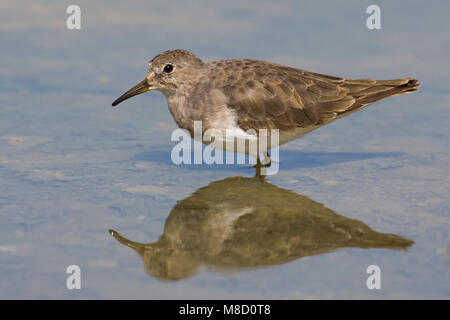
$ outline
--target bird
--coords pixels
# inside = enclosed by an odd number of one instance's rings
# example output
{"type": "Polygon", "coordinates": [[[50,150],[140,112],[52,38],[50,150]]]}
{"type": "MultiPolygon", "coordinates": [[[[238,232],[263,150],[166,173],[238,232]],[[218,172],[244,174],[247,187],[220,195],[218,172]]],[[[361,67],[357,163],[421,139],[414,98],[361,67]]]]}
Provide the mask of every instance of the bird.
{"type": "Polygon", "coordinates": [[[359,248],[363,249],[380,248],[405,251],[414,244],[414,241],[395,234],[378,232],[372,229],[362,221],[341,215],[324,205],[294,191],[277,186],[262,176],[254,177],[235,176],[212,182],[198,189],[188,197],[177,202],[166,219],[163,232],[157,241],[150,243],[141,243],[130,240],[114,230],[109,230],[110,235],[124,245],[134,250],[141,256],[147,273],[160,280],[173,281],[189,278],[205,266],[223,272],[268,266],[282,265],[305,257],[322,254],[345,248],[359,248]]]}
{"type": "MultiPolygon", "coordinates": [[[[318,73],[260,60],[244,59],[234,59],[205,62],[189,51],[182,49],[164,51],[150,60],[146,78],[126,92],[113,102],[111,106],[116,106],[125,100],[150,90],[157,90],[163,93],[167,99],[169,109],[177,125],[188,132],[194,139],[195,123],[201,121],[203,134],[210,129],[223,135],[215,142],[214,147],[229,151],[226,134],[231,132],[239,141],[257,142],[273,132],[279,133],[277,141],[268,144],[265,148],[253,152],[247,148],[242,152],[254,156],[257,160],[256,167],[270,165],[269,150],[305,135],[327,124],[356,112],[377,101],[385,98],[417,91],[419,86],[418,80],[411,78],[403,78],[387,80],[359,79],[350,79],[318,73]]],[[[232,151],[236,151],[236,146],[232,145],[232,151]]]]}

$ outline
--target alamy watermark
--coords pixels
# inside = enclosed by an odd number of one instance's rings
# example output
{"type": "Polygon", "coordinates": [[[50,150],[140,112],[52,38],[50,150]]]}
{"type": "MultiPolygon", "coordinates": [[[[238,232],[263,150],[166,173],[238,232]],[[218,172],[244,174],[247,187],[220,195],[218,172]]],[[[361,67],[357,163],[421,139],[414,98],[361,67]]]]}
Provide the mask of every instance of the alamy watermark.
{"type": "Polygon", "coordinates": [[[66,27],[70,30],[80,30],[81,28],[81,8],[77,5],[69,5],[66,10],[66,14],[71,14],[67,17],[66,22],[66,27]]]}
{"type": "Polygon", "coordinates": [[[194,127],[193,138],[187,130],[178,128],[173,131],[171,137],[171,142],[178,142],[173,148],[171,154],[171,159],[173,163],[177,165],[184,164],[238,164],[261,165],[261,174],[266,175],[272,175],[277,173],[279,168],[279,129],[273,129],[269,130],[265,129],[256,130],[250,129],[246,131],[233,129],[228,129],[225,131],[214,129],[203,130],[202,121],[194,121],[194,127]],[[267,156],[270,149],[270,158],[267,156]],[[204,143],[206,147],[202,147],[204,143]]]}
{"type": "Polygon", "coordinates": [[[377,5],[371,5],[367,7],[366,12],[369,16],[366,21],[366,25],[369,30],[372,30],[377,29],[377,30],[381,29],[381,10],[379,6],[377,5]]]}
{"type": "Polygon", "coordinates": [[[371,265],[367,267],[366,272],[366,273],[371,275],[366,279],[366,285],[369,290],[377,289],[381,289],[381,270],[379,266],[377,265],[371,265]]]}
{"type": "Polygon", "coordinates": [[[67,277],[66,282],[66,288],[70,290],[79,289],[77,290],[81,289],[81,268],[77,265],[71,265],[67,267],[66,272],[67,274],[71,274],[67,277]]]}

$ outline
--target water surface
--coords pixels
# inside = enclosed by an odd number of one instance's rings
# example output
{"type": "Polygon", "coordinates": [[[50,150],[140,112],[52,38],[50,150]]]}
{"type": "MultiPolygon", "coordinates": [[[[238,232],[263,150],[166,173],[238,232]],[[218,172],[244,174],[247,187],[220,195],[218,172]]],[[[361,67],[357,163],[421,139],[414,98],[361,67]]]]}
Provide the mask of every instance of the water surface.
{"type": "Polygon", "coordinates": [[[450,241],[448,237],[450,205],[450,155],[449,26],[447,22],[448,3],[432,6],[419,2],[381,3],[384,29],[372,32],[365,28],[365,10],[370,2],[351,1],[338,5],[289,2],[279,4],[256,2],[249,6],[240,3],[168,4],[140,1],[132,8],[125,3],[79,2],[84,17],[81,31],[70,31],[65,28],[65,2],[38,1],[33,4],[17,1],[2,5],[0,16],[0,257],[0,298],[89,298],[283,298],[450,298],[450,241]],[[421,92],[384,100],[345,119],[341,119],[281,148],[279,173],[264,180],[254,177],[254,170],[246,166],[175,166],[170,160],[170,134],[175,127],[162,94],[150,93],[131,99],[114,111],[110,102],[145,76],[147,60],[161,51],[178,47],[189,49],[206,60],[221,58],[253,58],[264,59],[325,73],[357,78],[391,78],[413,76],[422,82],[421,92]],[[66,290],[66,267],[79,264],[82,274],[82,290],[66,290]],[[378,265],[382,273],[382,290],[367,290],[367,266],[378,265]]]}

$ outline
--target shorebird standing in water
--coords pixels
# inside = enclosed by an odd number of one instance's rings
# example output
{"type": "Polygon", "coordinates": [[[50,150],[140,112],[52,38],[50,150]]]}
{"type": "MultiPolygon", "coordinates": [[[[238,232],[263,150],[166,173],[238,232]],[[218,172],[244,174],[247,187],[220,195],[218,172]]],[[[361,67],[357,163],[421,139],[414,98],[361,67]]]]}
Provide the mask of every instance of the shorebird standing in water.
{"type": "MultiPolygon", "coordinates": [[[[152,90],[161,91],[167,98],[169,109],[179,127],[187,130],[194,137],[194,122],[201,121],[203,131],[213,129],[224,134],[230,132],[239,139],[250,141],[261,138],[257,133],[263,130],[279,129],[279,140],[277,145],[269,145],[268,148],[273,148],[300,137],[335,120],[346,116],[384,98],[416,91],[419,85],[416,79],[408,78],[385,80],[360,79],[354,80],[311,72],[264,61],[252,60],[220,60],[206,63],[187,50],[170,50],[155,56],[149,63],[149,70],[146,78],[113,102],[113,107],[131,97],[152,90]]],[[[258,154],[253,154],[258,160],[257,165],[260,167],[259,154],[267,154],[267,150],[258,150],[258,154]]]]}

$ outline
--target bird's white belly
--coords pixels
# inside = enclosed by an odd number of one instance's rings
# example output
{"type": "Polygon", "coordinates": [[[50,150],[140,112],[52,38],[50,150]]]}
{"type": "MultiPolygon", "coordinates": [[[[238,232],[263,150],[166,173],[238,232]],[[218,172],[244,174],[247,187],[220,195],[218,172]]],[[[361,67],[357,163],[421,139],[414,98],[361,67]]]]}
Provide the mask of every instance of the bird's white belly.
{"type": "Polygon", "coordinates": [[[213,148],[223,150],[229,152],[235,152],[253,155],[264,153],[268,150],[275,148],[295,139],[301,137],[314,130],[317,127],[307,128],[298,128],[292,131],[280,131],[276,133],[272,130],[272,136],[262,135],[258,136],[245,131],[237,127],[226,129],[226,131],[215,129],[210,129],[203,137],[203,143],[213,148]]]}

